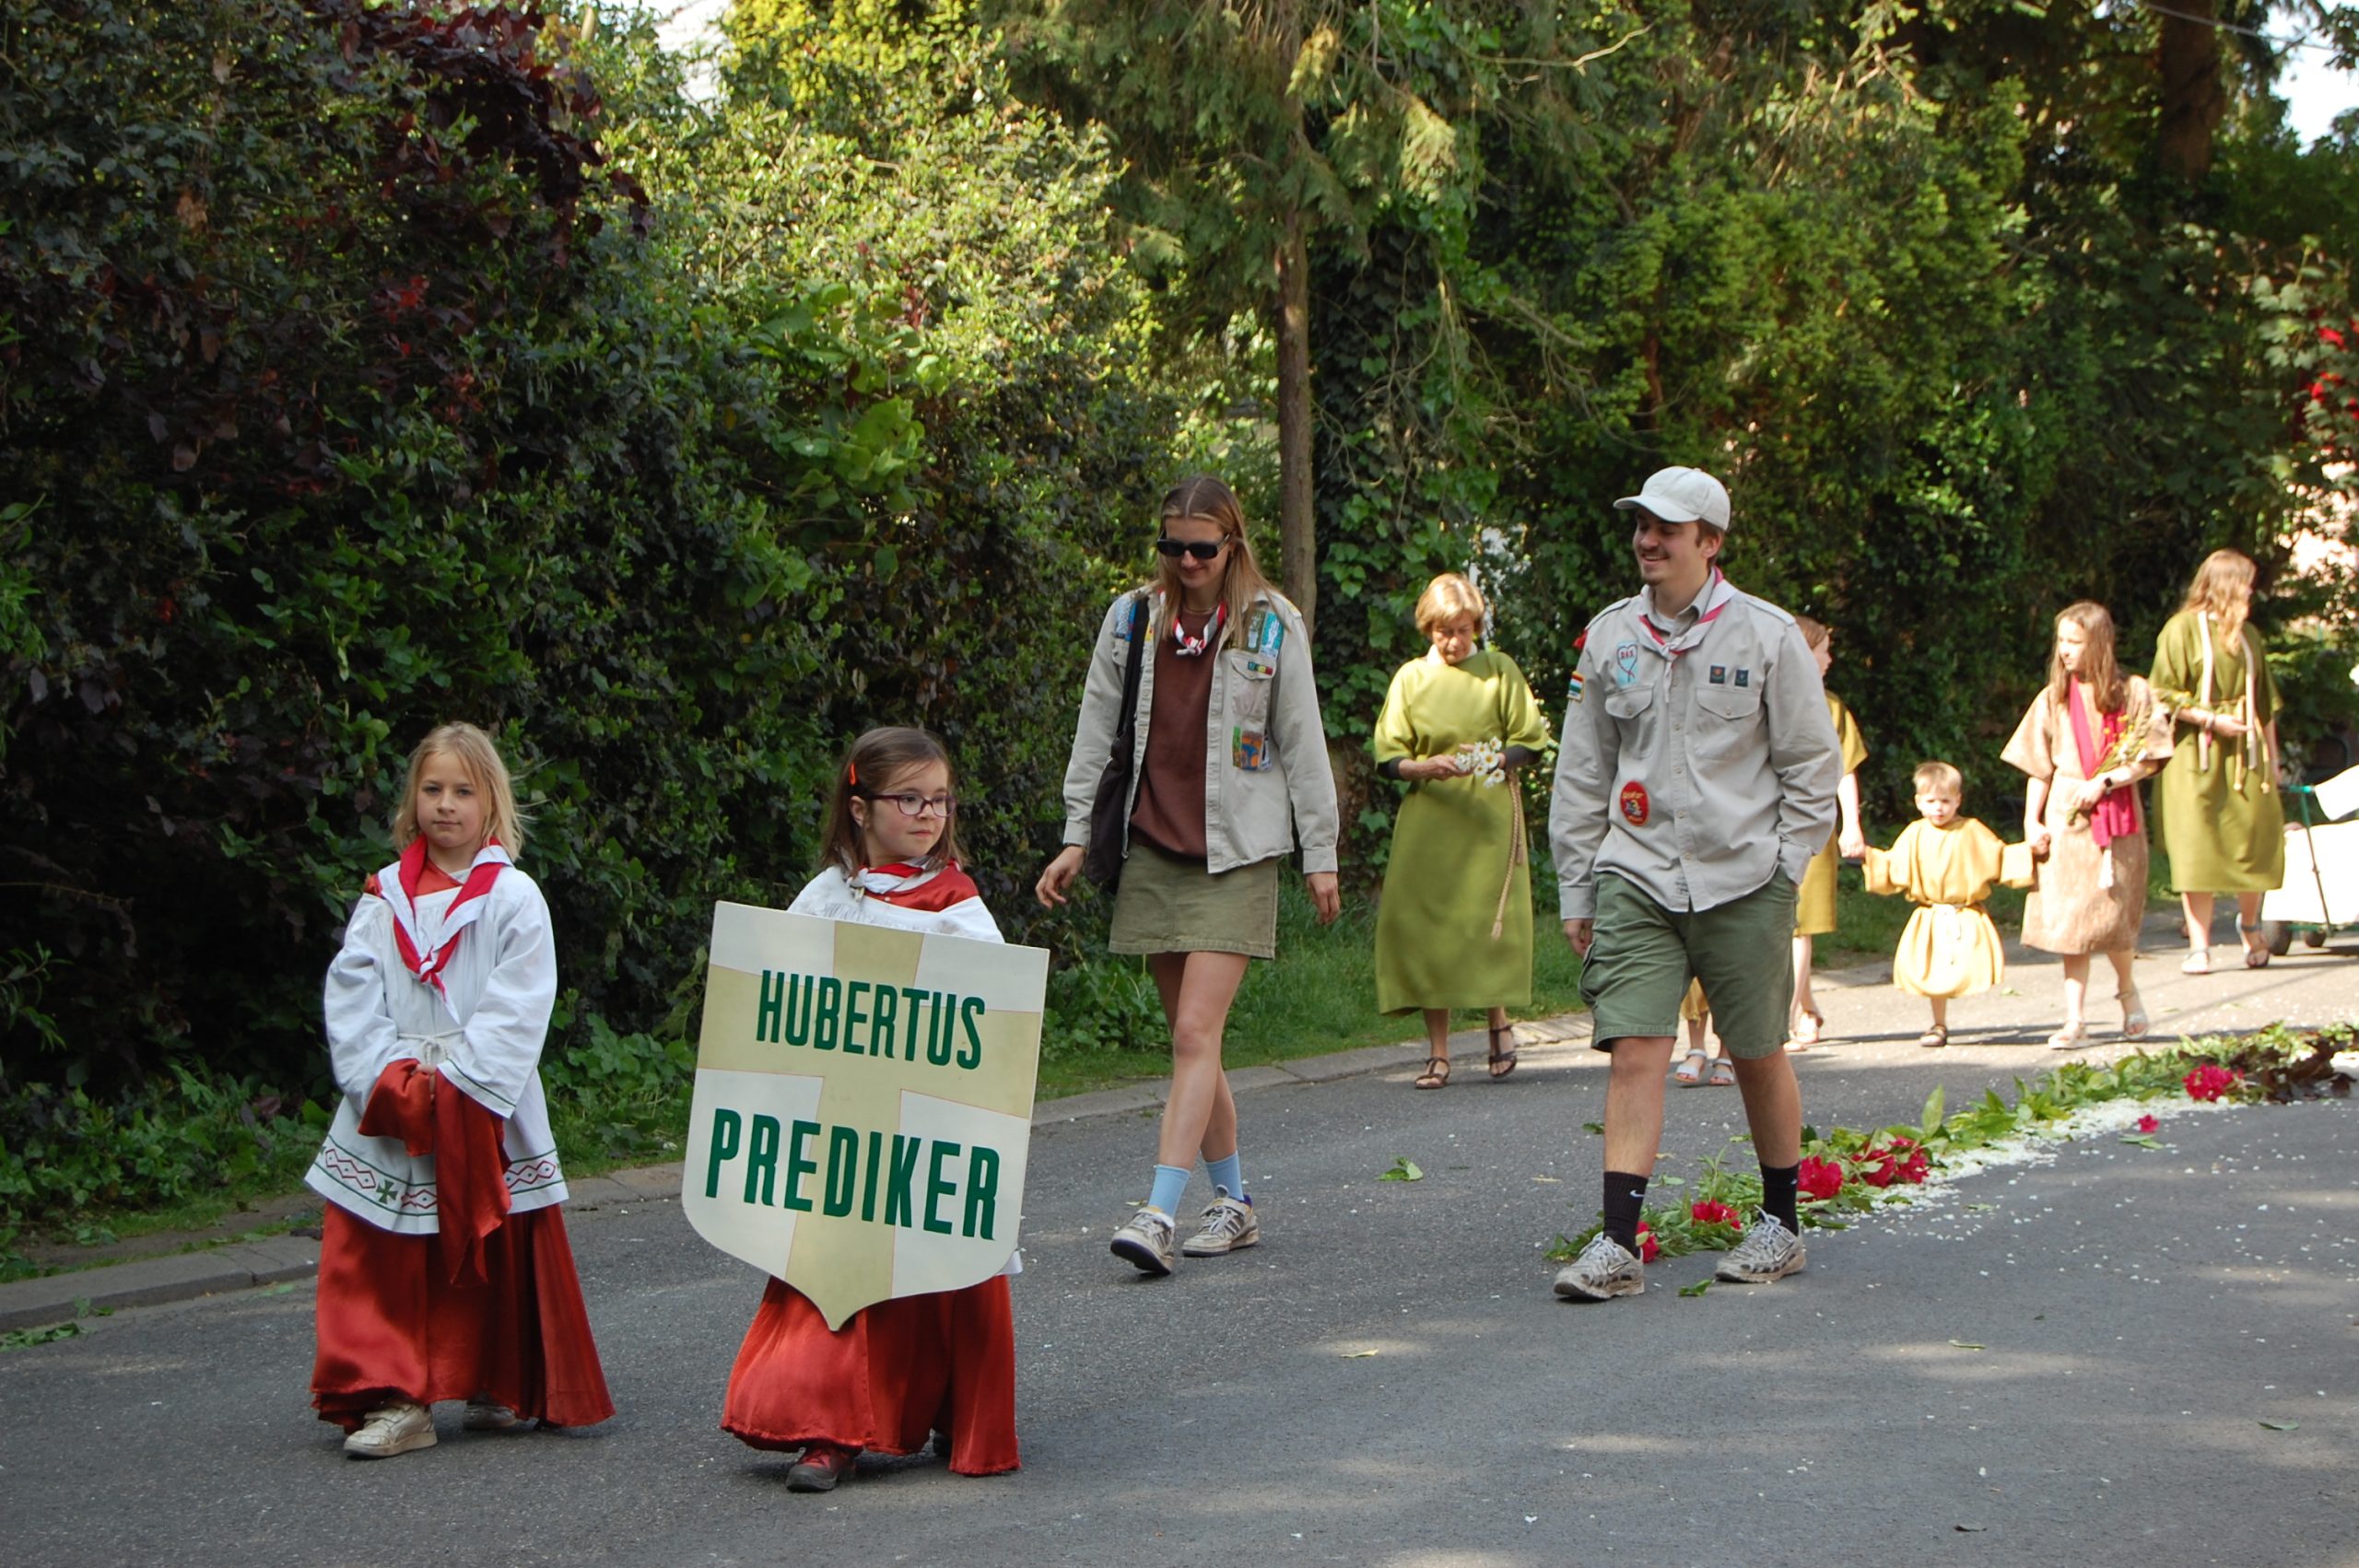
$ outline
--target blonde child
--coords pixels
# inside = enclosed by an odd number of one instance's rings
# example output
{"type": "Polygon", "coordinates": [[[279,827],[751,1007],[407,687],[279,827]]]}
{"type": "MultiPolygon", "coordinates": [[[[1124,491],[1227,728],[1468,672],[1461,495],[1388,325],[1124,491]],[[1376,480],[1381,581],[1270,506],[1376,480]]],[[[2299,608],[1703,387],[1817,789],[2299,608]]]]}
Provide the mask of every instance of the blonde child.
{"type": "MultiPolygon", "coordinates": [[[[1005,1273],[967,1289],[892,1299],[866,1307],[832,1332],[812,1302],[780,1280],[771,1279],[732,1370],[722,1425],[751,1447],[802,1453],[787,1472],[790,1491],[825,1492],[851,1475],[862,1449],[905,1456],[924,1447],[931,1431],[957,1474],[987,1475],[1020,1468],[1014,1421],[1015,1345],[1007,1275],[1020,1267],[1013,1258],[1005,1273]]],[[[824,837],[821,869],[789,907],[792,913],[996,942],[1003,939],[971,879],[960,865],[954,774],[944,743],[922,729],[869,730],[853,743],[839,770],[824,837]]]]}
{"type": "MultiPolygon", "coordinates": [[[[1813,859],[1799,890],[1792,949],[1794,992],[1788,1050],[1800,1052],[1821,1043],[1825,1020],[1815,1005],[1812,989],[1814,936],[1837,930],[1837,859],[1859,859],[1865,853],[1857,772],[1869,754],[1857,721],[1842,699],[1829,690],[1825,696],[1837,739],[1843,774],[1837,785],[1838,825],[1828,843],[1813,859]]],[[[1795,621],[1812,652],[1822,681],[1832,664],[1832,629],[1813,617],[1796,616],[1795,621]]]]}
{"type": "Polygon", "coordinates": [[[1948,1044],[1947,1001],[1995,987],[2003,977],[2004,958],[1997,931],[1983,906],[1994,882],[2027,886],[2031,869],[2028,845],[2007,846],[1981,822],[1959,815],[1964,780],[1956,768],[1942,761],[1922,763],[1912,775],[1920,820],[1907,825],[1890,850],[1867,848],[1865,854],[1865,886],[1871,894],[1905,895],[1918,906],[1902,932],[1895,958],[1894,979],[1899,989],[1929,1000],[1932,1022],[1917,1044],[1938,1048],[1948,1044]]]}
{"type": "Polygon", "coordinates": [[[536,884],[512,862],[525,840],[508,771],[490,738],[473,724],[436,728],[413,753],[393,829],[401,858],[370,879],[324,985],[325,1031],[343,1101],[306,1181],[326,1199],[318,1275],[313,1402],[322,1419],[344,1428],[348,1456],[379,1459],[435,1445],[432,1402],[465,1398],[465,1429],[595,1424],[613,1413],[560,1213],[566,1196],[537,1066],[557,987],[549,911],[536,884]]]}

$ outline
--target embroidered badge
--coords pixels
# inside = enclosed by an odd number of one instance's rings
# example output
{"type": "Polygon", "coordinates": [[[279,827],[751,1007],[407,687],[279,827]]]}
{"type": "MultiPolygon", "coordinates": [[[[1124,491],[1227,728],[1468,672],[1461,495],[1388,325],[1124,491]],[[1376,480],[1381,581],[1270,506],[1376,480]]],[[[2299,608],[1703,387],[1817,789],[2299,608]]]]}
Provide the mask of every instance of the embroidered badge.
{"type": "Polygon", "coordinates": [[[1284,624],[1274,612],[1265,607],[1256,611],[1248,626],[1247,646],[1252,650],[1275,656],[1283,643],[1285,633],[1284,624]]]}
{"type": "Polygon", "coordinates": [[[1645,787],[1638,781],[1633,780],[1624,785],[1619,797],[1619,808],[1625,820],[1634,827],[1646,825],[1650,814],[1650,802],[1645,787]]]}
{"type": "Polygon", "coordinates": [[[1568,678],[1567,696],[1570,703],[1579,704],[1582,702],[1585,684],[1583,677],[1577,669],[1568,678]]]}
{"type": "Polygon", "coordinates": [[[1237,727],[1232,730],[1233,765],[1241,771],[1259,771],[1267,769],[1271,765],[1271,754],[1265,731],[1237,727]]]}
{"type": "Polygon", "coordinates": [[[1274,660],[1256,654],[1249,653],[1242,661],[1242,673],[1250,679],[1265,680],[1274,676],[1277,667],[1274,660]]]}
{"type": "Polygon", "coordinates": [[[1625,687],[1635,684],[1637,669],[1639,647],[1633,641],[1619,644],[1615,650],[1615,677],[1618,685],[1625,687]]]}
{"type": "Polygon", "coordinates": [[[1709,669],[1708,680],[1709,684],[1723,685],[1727,683],[1727,667],[1723,665],[1712,665],[1709,669]]]}
{"type": "Polygon", "coordinates": [[[1738,687],[1749,687],[1752,672],[1746,668],[1741,667],[1735,671],[1734,685],[1738,687]]]}

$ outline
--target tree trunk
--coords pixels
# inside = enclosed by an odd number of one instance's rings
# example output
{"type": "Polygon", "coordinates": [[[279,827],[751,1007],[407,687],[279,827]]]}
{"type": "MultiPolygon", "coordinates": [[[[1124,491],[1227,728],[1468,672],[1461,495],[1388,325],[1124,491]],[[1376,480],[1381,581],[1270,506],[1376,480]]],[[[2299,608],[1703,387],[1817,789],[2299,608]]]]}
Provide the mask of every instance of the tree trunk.
{"type": "Polygon", "coordinates": [[[1281,505],[1282,588],[1302,614],[1308,631],[1315,619],[1317,591],[1309,347],[1309,288],[1307,247],[1302,216],[1289,216],[1278,249],[1277,370],[1281,505]]]}
{"type": "Polygon", "coordinates": [[[2214,25],[2215,0],[2177,0],[2171,9],[2186,13],[2183,17],[2165,11],[2161,17],[2159,60],[2161,96],[2157,151],[2162,170],[2190,184],[2201,184],[2212,164],[2214,133],[2224,115],[2227,100],[2220,81],[2219,33],[2214,25]]]}

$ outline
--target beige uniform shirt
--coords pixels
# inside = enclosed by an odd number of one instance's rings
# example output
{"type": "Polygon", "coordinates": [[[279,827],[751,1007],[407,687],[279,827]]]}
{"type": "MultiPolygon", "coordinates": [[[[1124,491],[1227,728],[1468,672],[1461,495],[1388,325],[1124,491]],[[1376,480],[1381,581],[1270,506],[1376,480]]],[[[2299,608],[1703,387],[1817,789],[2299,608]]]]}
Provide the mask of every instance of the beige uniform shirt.
{"type": "Polygon", "coordinates": [[[1699,621],[1715,591],[1710,585],[1679,617],[1653,614],[1651,591],[1613,604],[1590,624],[1571,685],[1549,824],[1565,920],[1594,919],[1597,874],[1610,872],[1631,883],[1667,910],[1710,909],[1754,892],[1780,872],[1798,884],[1835,826],[1841,757],[1814,659],[1790,615],[1764,601],[1731,590],[1718,616],[1699,621]]]}

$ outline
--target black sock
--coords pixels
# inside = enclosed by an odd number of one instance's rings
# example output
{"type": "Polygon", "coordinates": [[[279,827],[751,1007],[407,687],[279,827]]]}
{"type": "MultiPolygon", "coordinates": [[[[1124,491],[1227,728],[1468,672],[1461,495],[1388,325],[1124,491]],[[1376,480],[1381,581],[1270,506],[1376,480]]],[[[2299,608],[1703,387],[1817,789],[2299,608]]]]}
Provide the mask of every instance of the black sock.
{"type": "Polygon", "coordinates": [[[1765,1164],[1761,1168],[1763,1189],[1762,1211],[1776,1218],[1790,1231],[1799,1234],[1797,1205],[1799,1164],[1772,1168],[1765,1164]]]}
{"type": "Polygon", "coordinates": [[[1608,1170],[1603,1176],[1603,1230],[1632,1253],[1638,1251],[1637,1235],[1644,1199],[1649,1176],[1608,1170]]]}

